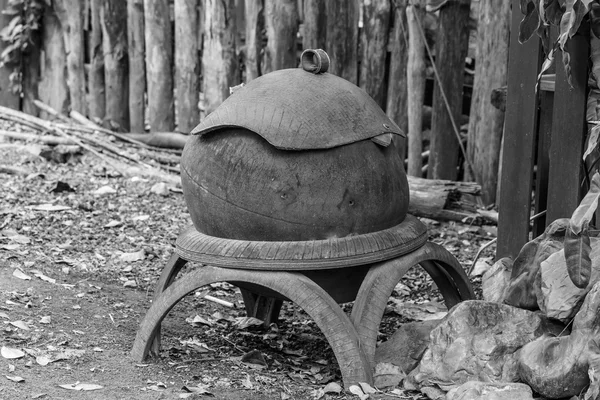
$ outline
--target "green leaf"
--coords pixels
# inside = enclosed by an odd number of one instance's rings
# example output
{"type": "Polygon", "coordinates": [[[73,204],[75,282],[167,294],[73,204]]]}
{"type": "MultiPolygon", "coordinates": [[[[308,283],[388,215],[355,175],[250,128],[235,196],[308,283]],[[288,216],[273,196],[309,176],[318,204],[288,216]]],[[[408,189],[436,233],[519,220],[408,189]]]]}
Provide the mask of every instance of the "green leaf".
{"type": "Polygon", "coordinates": [[[591,260],[590,256],[591,248],[590,240],[586,224],[583,229],[578,233],[574,233],[571,229],[567,229],[564,242],[564,250],[568,274],[574,285],[581,289],[586,288],[590,281],[591,269],[591,260]]]}
{"type": "Polygon", "coordinates": [[[587,140],[587,145],[586,150],[583,156],[583,157],[584,162],[588,156],[596,149],[598,148],[598,146],[600,135],[600,123],[596,124],[591,128],[589,136],[587,140]]]}
{"type": "Polygon", "coordinates": [[[594,33],[595,38],[600,38],[600,4],[595,2],[591,4],[591,8],[589,14],[590,25],[593,35],[594,33]]]}
{"type": "Polygon", "coordinates": [[[527,9],[526,14],[520,24],[519,33],[519,41],[521,44],[529,40],[538,29],[540,25],[540,19],[538,11],[535,3],[531,2],[527,4],[527,9]]]}
{"type": "Polygon", "coordinates": [[[576,235],[582,232],[582,231],[590,222],[598,206],[598,200],[600,196],[600,175],[597,171],[592,178],[588,192],[572,215],[569,223],[570,229],[576,235]]]}
{"type": "Polygon", "coordinates": [[[426,8],[427,12],[433,12],[437,11],[445,5],[450,0],[427,0],[426,4],[426,8]]]}

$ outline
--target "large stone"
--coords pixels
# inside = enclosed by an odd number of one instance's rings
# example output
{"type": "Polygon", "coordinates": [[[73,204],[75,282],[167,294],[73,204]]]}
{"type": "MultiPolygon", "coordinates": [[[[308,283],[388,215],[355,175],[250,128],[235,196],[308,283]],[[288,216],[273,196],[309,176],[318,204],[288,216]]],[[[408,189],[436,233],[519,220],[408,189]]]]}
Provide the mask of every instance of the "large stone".
{"type": "Polygon", "coordinates": [[[432,329],[439,325],[440,320],[429,320],[402,324],[398,330],[388,340],[377,347],[375,355],[375,364],[388,363],[398,366],[407,374],[415,368],[421,359],[429,343],[429,336],[432,329]]]}
{"type": "Polygon", "coordinates": [[[502,304],[474,300],[461,302],[452,309],[444,320],[431,332],[429,348],[425,352],[419,364],[405,380],[405,388],[410,389],[438,388],[447,391],[464,383],[473,380],[489,382],[515,382],[519,380],[516,352],[524,345],[550,331],[554,333],[558,329],[549,323],[545,317],[537,313],[502,304]]]}
{"type": "Polygon", "coordinates": [[[505,298],[505,294],[509,284],[512,270],[513,261],[510,257],[506,257],[499,260],[487,271],[486,271],[482,277],[482,290],[483,298],[485,301],[502,303],[505,298]]]}
{"type": "Polygon", "coordinates": [[[600,238],[590,238],[592,249],[590,255],[592,262],[590,281],[586,289],[581,289],[575,286],[568,275],[564,251],[562,250],[553,254],[541,263],[539,279],[539,283],[536,287],[536,293],[540,310],[547,316],[568,323],[577,313],[586,294],[596,282],[600,280],[600,238]]]}
{"type": "Polygon", "coordinates": [[[544,233],[535,239],[527,243],[521,250],[514,262],[512,268],[511,280],[506,290],[504,302],[513,306],[530,310],[538,310],[538,303],[535,291],[536,276],[539,274],[541,263],[554,253],[562,249],[565,232],[568,227],[569,220],[565,218],[556,220],[547,227],[544,233]]]}
{"type": "Polygon", "coordinates": [[[548,398],[556,399],[578,395],[590,384],[588,372],[591,360],[593,362],[590,375],[595,376],[596,372],[594,367],[597,363],[598,353],[597,339],[600,334],[600,283],[596,283],[587,295],[583,304],[575,317],[571,334],[563,337],[541,337],[523,347],[518,360],[519,377],[538,393],[548,398]]]}
{"type": "Polygon", "coordinates": [[[533,394],[531,388],[527,385],[522,383],[506,382],[496,383],[473,381],[469,381],[456,388],[450,390],[446,396],[446,400],[524,400],[533,399],[533,394]]]}

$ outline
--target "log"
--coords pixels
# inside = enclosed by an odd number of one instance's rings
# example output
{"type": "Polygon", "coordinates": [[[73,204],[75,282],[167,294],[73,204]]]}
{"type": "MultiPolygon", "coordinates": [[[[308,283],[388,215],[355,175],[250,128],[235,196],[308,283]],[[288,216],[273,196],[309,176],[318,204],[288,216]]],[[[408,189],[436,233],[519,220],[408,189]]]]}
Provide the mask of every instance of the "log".
{"type": "MultiPolygon", "coordinates": [[[[404,132],[408,132],[408,93],[407,89],[408,33],[406,11],[407,0],[393,0],[393,28],[389,38],[390,50],[390,58],[387,101],[386,108],[386,113],[404,132]]],[[[406,158],[407,143],[406,139],[396,141],[396,146],[402,158],[406,158]]]]}
{"type": "Polygon", "coordinates": [[[146,78],[145,49],[144,12],[143,0],[127,0],[127,36],[129,71],[129,130],[142,133],[145,129],[145,106],[146,78]]]}
{"type": "Polygon", "coordinates": [[[303,49],[325,49],[326,43],[326,36],[327,20],[325,4],[326,0],[304,0],[302,38],[303,49]]]}
{"type": "Polygon", "coordinates": [[[298,17],[297,0],[264,0],[264,14],[267,38],[263,67],[263,72],[266,73],[282,69],[297,67],[296,45],[298,29],[298,17]]]}
{"type": "Polygon", "coordinates": [[[500,154],[500,147],[504,123],[504,112],[494,106],[491,101],[493,95],[496,88],[506,86],[507,80],[508,45],[510,13],[510,3],[494,0],[480,0],[478,21],[476,65],[469,124],[467,146],[467,154],[472,161],[475,176],[467,180],[474,180],[482,184],[482,199],[485,205],[495,203],[498,180],[498,170],[500,154]]]}
{"type": "Polygon", "coordinates": [[[197,30],[198,15],[196,6],[197,0],[175,0],[174,4],[175,26],[175,72],[177,131],[185,133],[189,133],[199,122],[199,110],[198,106],[199,96],[199,66],[197,36],[197,30]]]}
{"type": "Polygon", "coordinates": [[[458,124],[461,118],[465,59],[468,51],[470,0],[458,0],[447,3],[439,10],[438,29],[435,61],[440,80],[435,83],[433,98],[433,114],[430,146],[431,154],[428,172],[428,178],[456,180],[457,176],[458,155],[460,146],[454,131],[452,120],[458,124]],[[450,107],[451,115],[447,110],[446,99],[450,107]]]}
{"type": "MultiPolygon", "coordinates": [[[[208,0],[204,2],[205,7],[205,32],[202,62],[203,70],[204,109],[207,115],[221,104],[229,95],[229,88],[239,84],[237,53],[235,42],[235,37],[237,33],[235,13],[235,0],[208,0]]],[[[170,131],[173,129],[162,129],[162,131],[170,131]]]]}
{"type": "Polygon", "coordinates": [[[363,28],[361,32],[361,64],[359,86],[365,90],[377,103],[385,111],[387,91],[386,68],[390,22],[391,7],[390,0],[378,0],[376,1],[364,1],[363,8],[363,28]]]}
{"type": "Polygon", "coordinates": [[[406,7],[408,33],[409,37],[407,68],[407,91],[412,94],[407,98],[408,150],[408,159],[407,174],[416,177],[421,177],[423,165],[421,155],[423,151],[423,140],[422,136],[423,118],[423,107],[425,92],[425,62],[424,39],[420,32],[418,25],[417,18],[422,19],[424,15],[424,1],[420,0],[420,3],[412,4],[406,7]]]}
{"type": "Polygon", "coordinates": [[[102,121],[105,117],[106,103],[104,61],[104,57],[102,43],[102,29],[100,19],[100,13],[101,5],[103,0],[90,0],[90,22],[91,24],[89,32],[89,50],[90,66],[88,80],[88,105],[89,107],[88,114],[90,118],[102,121]]]}
{"type": "Polygon", "coordinates": [[[63,138],[49,135],[38,135],[40,134],[12,131],[0,130],[0,136],[7,138],[18,140],[39,142],[50,145],[57,145],[74,144],[74,142],[68,139],[63,138]]]}
{"type": "Polygon", "coordinates": [[[103,39],[104,62],[106,94],[106,109],[105,122],[112,128],[129,130],[128,83],[127,27],[127,3],[122,0],[104,0],[101,10],[101,20],[103,39]]]}
{"type": "Polygon", "coordinates": [[[139,141],[149,146],[170,149],[183,149],[188,138],[188,135],[184,135],[176,132],[155,132],[150,134],[138,133],[131,133],[123,134],[125,137],[139,141]]]}
{"type": "Polygon", "coordinates": [[[174,106],[172,60],[173,49],[170,16],[169,3],[163,0],[144,0],[146,67],[149,122],[151,131],[172,131],[174,127],[174,106]]]}
{"type": "Polygon", "coordinates": [[[326,0],[327,27],[326,32],[326,50],[331,59],[331,64],[328,71],[357,85],[358,73],[357,75],[358,30],[359,10],[360,0],[326,0]]]}
{"type": "Polygon", "coordinates": [[[79,0],[55,0],[53,4],[60,23],[63,36],[66,55],[67,75],[67,84],[69,91],[70,108],[82,113],[86,113],[87,105],[85,91],[84,60],[83,12],[83,2],[79,0]]]}
{"type": "Polygon", "coordinates": [[[246,75],[245,80],[248,82],[262,75],[261,65],[262,61],[262,40],[261,33],[264,27],[263,0],[245,0],[245,21],[246,57],[245,71],[246,75]]]}
{"type": "MultiPolygon", "coordinates": [[[[13,93],[10,77],[12,70],[9,66],[4,65],[0,69],[0,106],[9,107],[15,109],[19,109],[19,97],[17,93],[13,93]]],[[[13,17],[2,13],[0,13],[0,27],[7,27],[13,17]]],[[[0,0],[0,10],[4,10],[8,8],[9,0],[0,0]]],[[[0,54],[8,47],[8,43],[0,39],[0,54]]]]}
{"type": "Polygon", "coordinates": [[[42,21],[43,31],[42,38],[42,48],[44,56],[43,68],[39,87],[40,100],[49,105],[56,110],[63,112],[67,111],[69,103],[69,90],[67,86],[66,63],[66,58],[65,47],[59,20],[51,6],[46,5],[45,8],[42,21]]]}

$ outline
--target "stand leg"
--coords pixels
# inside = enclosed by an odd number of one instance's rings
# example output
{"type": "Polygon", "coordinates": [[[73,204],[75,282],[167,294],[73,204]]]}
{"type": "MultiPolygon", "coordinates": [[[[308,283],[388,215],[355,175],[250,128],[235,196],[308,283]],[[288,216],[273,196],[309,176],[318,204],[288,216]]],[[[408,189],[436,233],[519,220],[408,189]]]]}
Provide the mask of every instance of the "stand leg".
{"type": "MultiPolygon", "coordinates": [[[[154,300],[156,300],[161,293],[173,282],[175,278],[182,268],[186,265],[187,261],[179,256],[176,252],[171,257],[162,271],[161,275],[155,287],[154,300]]],[[[161,328],[159,324],[155,333],[150,352],[154,356],[159,356],[161,345],[161,336],[160,332],[161,328]]]]}
{"type": "Polygon", "coordinates": [[[265,326],[269,326],[272,323],[277,323],[279,315],[283,302],[282,300],[266,296],[260,295],[246,289],[242,289],[240,288],[242,295],[247,315],[253,317],[263,320],[265,326]]]}
{"type": "Polygon", "coordinates": [[[142,321],[134,343],[131,355],[136,361],[142,361],[147,355],[161,322],[171,309],[184,297],[201,287],[217,282],[242,282],[268,288],[292,301],[307,312],[320,328],[331,346],[340,366],[344,383],[347,387],[352,384],[360,382],[372,383],[372,373],[370,365],[360,345],[356,329],[338,305],[322,288],[302,274],[276,271],[253,271],[206,266],[188,272],[181,278],[173,282],[154,301],[142,321]]]}
{"type": "Polygon", "coordinates": [[[450,253],[441,246],[428,242],[424,246],[413,252],[398,258],[375,264],[371,267],[360,288],[351,315],[351,319],[357,330],[361,345],[371,365],[373,365],[376,345],[377,332],[388,300],[395,286],[412,266],[419,264],[428,272],[439,288],[449,309],[460,301],[475,298],[474,293],[467,277],[460,264],[450,253]]]}

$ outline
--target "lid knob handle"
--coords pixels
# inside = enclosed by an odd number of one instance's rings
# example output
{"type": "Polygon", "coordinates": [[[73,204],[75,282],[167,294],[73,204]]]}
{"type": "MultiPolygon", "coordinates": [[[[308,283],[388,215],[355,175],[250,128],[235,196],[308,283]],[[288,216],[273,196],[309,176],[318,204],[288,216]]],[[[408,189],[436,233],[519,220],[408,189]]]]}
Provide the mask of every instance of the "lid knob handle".
{"type": "Polygon", "coordinates": [[[310,72],[314,74],[318,74],[327,72],[330,64],[330,59],[328,55],[324,50],[320,49],[307,49],[302,52],[301,57],[301,66],[305,71],[310,72]]]}

